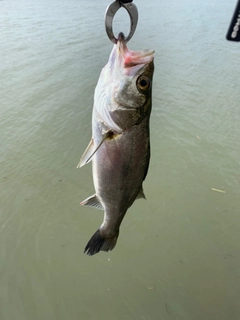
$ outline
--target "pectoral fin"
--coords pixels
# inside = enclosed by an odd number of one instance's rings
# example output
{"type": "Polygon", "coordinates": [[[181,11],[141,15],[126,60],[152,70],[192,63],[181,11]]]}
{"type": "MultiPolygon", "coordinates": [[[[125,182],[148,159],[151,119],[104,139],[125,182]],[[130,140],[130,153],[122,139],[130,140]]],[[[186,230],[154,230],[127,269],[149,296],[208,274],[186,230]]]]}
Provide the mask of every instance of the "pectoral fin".
{"type": "Polygon", "coordinates": [[[91,196],[86,199],[80,203],[80,204],[84,206],[88,206],[96,208],[101,210],[105,210],[104,209],[102,206],[102,205],[96,195],[92,195],[94,196],[91,196]]]}
{"type": "Polygon", "coordinates": [[[95,152],[93,151],[95,151],[93,139],[92,138],[89,144],[83,154],[78,165],[77,164],[77,168],[79,168],[86,164],[91,160],[92,156],[95,152]]]}
{"type": "Polygon", "coordinates": [[[95,154],[100,147],[104,141],[104,140],[113,135],[114,134],[110,131],[107,132],[107,133],[102,136],[102,140],[101,141],[97,147],[94,145],[94,141],[92,138],[91,140],[85,151],[82,156],[79,163],[76,168],[79,168],[83,166],[92,160],[93,155],[95,154]]]}

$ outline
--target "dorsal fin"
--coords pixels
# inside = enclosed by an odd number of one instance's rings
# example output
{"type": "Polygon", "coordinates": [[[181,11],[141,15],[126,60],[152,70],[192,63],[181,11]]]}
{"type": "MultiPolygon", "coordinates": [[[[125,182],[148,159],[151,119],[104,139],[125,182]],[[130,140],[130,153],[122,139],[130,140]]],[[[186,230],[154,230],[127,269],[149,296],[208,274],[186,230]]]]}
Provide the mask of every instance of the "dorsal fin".
{"type": "Polygon", "coordinates": [[[146,199],[142,186],[141,188],[136,198],[136,199],[140,199],[141,198],[146,199]]]}

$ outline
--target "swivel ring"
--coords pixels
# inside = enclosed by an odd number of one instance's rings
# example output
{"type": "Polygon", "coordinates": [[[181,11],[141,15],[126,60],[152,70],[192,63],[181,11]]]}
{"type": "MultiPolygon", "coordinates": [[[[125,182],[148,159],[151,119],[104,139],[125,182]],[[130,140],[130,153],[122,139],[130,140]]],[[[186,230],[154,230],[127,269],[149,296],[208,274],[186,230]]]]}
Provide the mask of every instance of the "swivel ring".
{"type": "Polygon", "coordinates": [[[117,37],[116,39],[113,33],[112,26],[113,19],[116,13],[119,9],[121,7],[125,8],[129,14],[131,26],[130,27],[130,31],[128,35],[125,39],[127,43],[132,37],[134,33],[137,26],[138,18],[138,12],[137,8],[133,3],[129,3],[125,4],[120,2],[121,1],[116,0],[111,4],[107,7],[105,14],[105,26],[106,32],[109,38],[112,42],[116,44],[117,42],[117,37]]]}

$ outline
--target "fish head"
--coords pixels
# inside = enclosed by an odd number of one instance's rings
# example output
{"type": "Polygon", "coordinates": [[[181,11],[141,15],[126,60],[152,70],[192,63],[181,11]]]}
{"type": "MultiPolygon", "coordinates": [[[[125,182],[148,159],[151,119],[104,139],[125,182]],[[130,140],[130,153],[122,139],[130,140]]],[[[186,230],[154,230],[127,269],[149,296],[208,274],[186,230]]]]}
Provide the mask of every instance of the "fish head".
{"type": "Polygon", "coordinates": [[[154,51],[152,50],[133,51],[128,49],[123,33],[119,33],[117,44],[115,44],[110,55],[107,65],[103,68],[96,91],[95,90],[95,100],[99,99],[96,94],[100,92],[106,98],[100,100],[102,101],[101,110],[98,106],[98,112],[107,126],[114,131],[120,132],[140,122],[143,117],[150,113],[151,109],[151,103],[152,81],[154,69],[153,58],[154,51]]]}
{"type": "Polygon", "coordinates": [[[137,109],[142,107],[145,103],[147,99],[151,97],[152,80],[154,68],[153,62],[153,58],[154,50],[149,50],[135,51],[129,50],[125,41],[123,33],[119,33],[118,41],[115,48],[113,48],[113,57],[110,57],[110,59],[114,59],[113,64],[111,67],[112,80],[115,85],[114,88],[113,97],[117,104],[137,109]]]}

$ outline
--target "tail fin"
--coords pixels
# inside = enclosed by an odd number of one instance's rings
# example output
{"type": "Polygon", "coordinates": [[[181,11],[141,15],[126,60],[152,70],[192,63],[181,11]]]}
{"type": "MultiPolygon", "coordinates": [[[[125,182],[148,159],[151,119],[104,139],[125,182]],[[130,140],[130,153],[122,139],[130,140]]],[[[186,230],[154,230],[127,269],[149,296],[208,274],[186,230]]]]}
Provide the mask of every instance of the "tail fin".
{"type": "Polygon", "coordinates": [[[104,236],[99,228],[94,235],[91,238],[87,244],[84,251],[87,255],[91,256],[99,252],[100,251],[107,251],[111,250],[115,247],[117,240],[118,236],[118,232],[116,235],[110,237],[104,236]]]}

